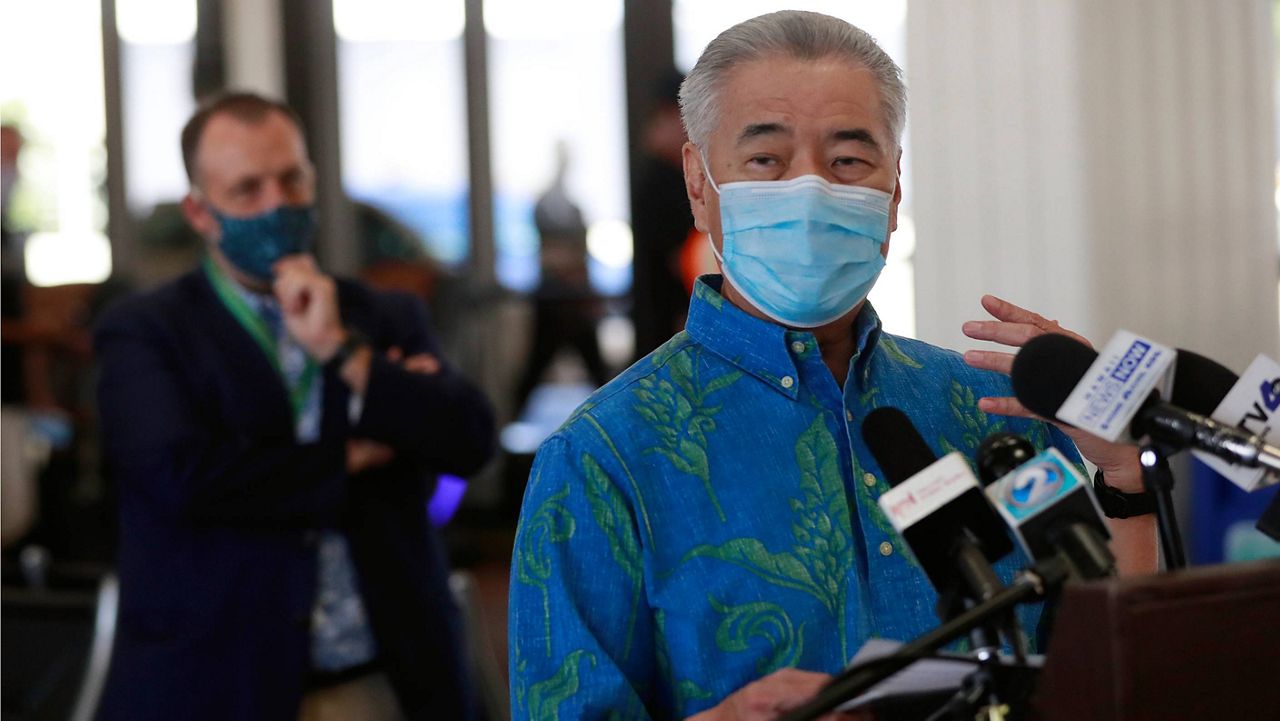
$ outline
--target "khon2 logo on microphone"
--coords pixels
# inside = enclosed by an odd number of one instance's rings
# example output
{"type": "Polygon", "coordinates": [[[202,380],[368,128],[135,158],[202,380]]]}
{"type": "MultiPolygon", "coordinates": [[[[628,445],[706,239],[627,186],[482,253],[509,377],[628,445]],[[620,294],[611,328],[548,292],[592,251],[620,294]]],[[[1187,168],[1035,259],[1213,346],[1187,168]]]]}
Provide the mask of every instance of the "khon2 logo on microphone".
{"type": "Polygon", "coordinates": [[[998,482],[998,507],[1016,522],[1031,517],[1053,504],[1060,498],[1073,490],[1078,481],[1076,476],[1063,466],[1064,459],[1049,450],[1041,453],[998,482]]]}

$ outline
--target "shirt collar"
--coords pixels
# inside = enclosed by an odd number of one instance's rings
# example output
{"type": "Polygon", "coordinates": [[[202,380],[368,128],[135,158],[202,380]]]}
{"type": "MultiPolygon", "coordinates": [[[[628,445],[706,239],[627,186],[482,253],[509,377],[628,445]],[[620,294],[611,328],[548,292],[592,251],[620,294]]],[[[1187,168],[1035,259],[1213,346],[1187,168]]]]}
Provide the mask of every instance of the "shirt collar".
{"type": "Polygon", "coordinates": [[[233,280],[231,285],[240,297],[242,297],[253,308],[260,313],[266,310],[279,310],[279,302],[274,295],[270,293],[264,294],[251,291],[233,280]]]}
{"type": "MultiPolygon", "coordinates": [[[[691,299],[686,330],[691,338],[744,371],[756,377],[788,397],[797,398],[799,387],[796,359],[799,355],[818,353],[815,336],[807,331],[791,331],[775,323],[754,317],[728,302],[721,293],[723,277],[714,273],[697,279],[691,299]]],[[[856,338],[854,365],[861,381],[865,381],[869,366],[868,359],[880,336],[881,322],[869,300],[856,318],[853,331],[856,338]]]]}
{"type": "Polygon", "coordinates": [[[869,298],[864,302],[863,307],[855,320],[854,332],[856,341],[855,346],[854,365],[860,380],[865,385],[870,369],[870,359],[876,348],[882,333],[882,323],[869,298]]]}
{"type": "MultiPolygon", "coordinates": [[[[233,290],[255,313],[265,318],[270,314],[279,319],[281,313],[278,300],[272,295],[255,293],[247,289],[230,277],[209,258],[207,262],[212,272],[217,273],[227,281],[226,286],[233,290]]],[[[274,330],[278,331],[282,329],[282,325],[274,330]]]]}

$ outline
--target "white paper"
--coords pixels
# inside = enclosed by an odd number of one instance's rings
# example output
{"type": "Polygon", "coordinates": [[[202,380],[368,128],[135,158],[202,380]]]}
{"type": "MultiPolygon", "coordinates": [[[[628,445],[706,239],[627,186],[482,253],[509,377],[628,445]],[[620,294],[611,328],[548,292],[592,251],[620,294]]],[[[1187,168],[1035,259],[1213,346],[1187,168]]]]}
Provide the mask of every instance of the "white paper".
{"type": "MultiPolygon", "coordinates": [[[[959,689],[965,678],[978,668],[974,660],[952,654],[946,654],[941,657],[918,660],[878,684],[859,696],[840,706],[838,710],[845,711],[856,709],[870,704],[878,700],[892,697],[932,693],[959,689]]],[[[869,639],[858,651],[850,661],[851,666],[873,659],[890,655],[903,646],[901,642],[884,639],[869,639]]],[[[1043,665],[1043,656],[1029,655],[1027,659],[1029,666],[1038,667],[1043,665]]],[[[1008,660],[1002,655],[1002,662],[1008,660]]]]}

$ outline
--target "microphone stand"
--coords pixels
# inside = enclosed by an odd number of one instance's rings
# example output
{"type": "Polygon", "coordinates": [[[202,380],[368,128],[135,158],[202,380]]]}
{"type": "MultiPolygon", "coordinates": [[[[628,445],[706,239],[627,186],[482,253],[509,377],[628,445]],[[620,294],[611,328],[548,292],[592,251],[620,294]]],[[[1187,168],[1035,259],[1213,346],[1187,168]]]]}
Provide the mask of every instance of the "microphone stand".
{"type": "MultiPolygon", "coordinates": [[[[1005,636],[1020,662],[1025,659],[1021,636],[1014,614],[1009,611],[971,630],[972,653],[978,661],[978,667],[969,678],[969,691],[958,694],[952,705],[968,702],[959,700],[976,694],[987,702],[987,708],[999,707],[997,676],[1000,670],[999,648],[1001,635],[1005,636]]],[[[988,600],[996,595],[1003,585],[974,538],[967,536],[957,543],[952,553],[952,561],[957,569],[961,584],[955,585],[940,597],[940,619],[945,622],[952,618],[957,612],[988,600]],[[949,596],[950,602],[942,601],[949,596]]],[[[968,715],[973,717],[980,706],[970,703],[973,712],[968,715]]]]}
{"type": "MultiPolygon", "coordinates": [[[[941,621],[945,622],[972,605],[988,600],[1002,588],[1003,584],[992,568],[985,555],[972,537],[967,534],[954,544],[950,557],[957,575],[945,589],[940,590],[937,610],[941,621]]],[[[987,648],[998,648],[1000,643],[997,628],[1001,631],[1007,631],[1005,620],[1000,618],[1001,624],[989,623],[974,629],[971,640],[974,652],[987,648]]],[[[1010,638],[1011,645],[1015,639],[1010,638]]]]}
{"type": "Polygon", "coordinates": [[[932,655],[936,650],[1021,603],[1045,597],[1049,591],[1057,588],[1068,578],[1069,568],[1063,560],[1055,557],[1041,562],[1019,574],[1012,583],[985,601],[971,607],[940,626],[901,647],[894,654],[848,668],[823,687],[813,699],[780,717],[780,721],[811,721],[868,690],[922,657],[932,655]]]}
{"type": "Polygon", "coordinates": [[[1162,550],[1167,571],[1185,568],[1186,564],[1184,548],[1177,522],[1172,495],[1174,480],[1169,465],[1165,447],[1153,441],[1148,441],[1141,446],[1139,458],[1145,488],[1154,495],[1156,503],[1156,514],[1162,550]]]}
{"type": "Polygon", "coordinates": [[[999,682],[993,669],[983,666],[965,678],[961,686],[949,700],[924,721],[966,720],[978,718],[993,721],[1005,719],[1010,710],[1008,706],[1000,703],[997,697],[999,682]]]}

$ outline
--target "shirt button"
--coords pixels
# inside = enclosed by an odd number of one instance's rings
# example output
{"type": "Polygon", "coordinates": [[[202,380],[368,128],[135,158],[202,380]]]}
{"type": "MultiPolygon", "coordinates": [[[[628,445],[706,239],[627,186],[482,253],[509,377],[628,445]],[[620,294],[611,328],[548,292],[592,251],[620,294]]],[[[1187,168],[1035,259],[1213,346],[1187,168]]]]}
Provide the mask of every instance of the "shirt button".
{"type": "Polygon", "coordinates": [[[847,421],[849,422],[853,422],[854,418],[852,412],[848,410],[846,410],[845,415],[847,421]]]}
{"type": "Polygon", "coordinates": [[[882,556],[890,556],[893,552],[893,544],[887,541],[883,541],[879,546],[879,551],[882,556]]]}
{"type": "Polygon", "coordinates": [[[783,376],[780,380],[782,387],[786,389],[790,389],[794,385],[794,381],[793,377],[789,376],[783,376]]]}
{"type": "Polygon", "coordinates": [[[870,488],[877,486],[877,479],[875,475],[869,472],[865,472],[863,477],[863,481],[866,486],[870,488]]]}
{"type": "Polygon", "coordinates": [[[806,350],[806,344],[802,341],[794,341],[791,345],[792,350],[796,353],[801,354],[806,350]]]}

